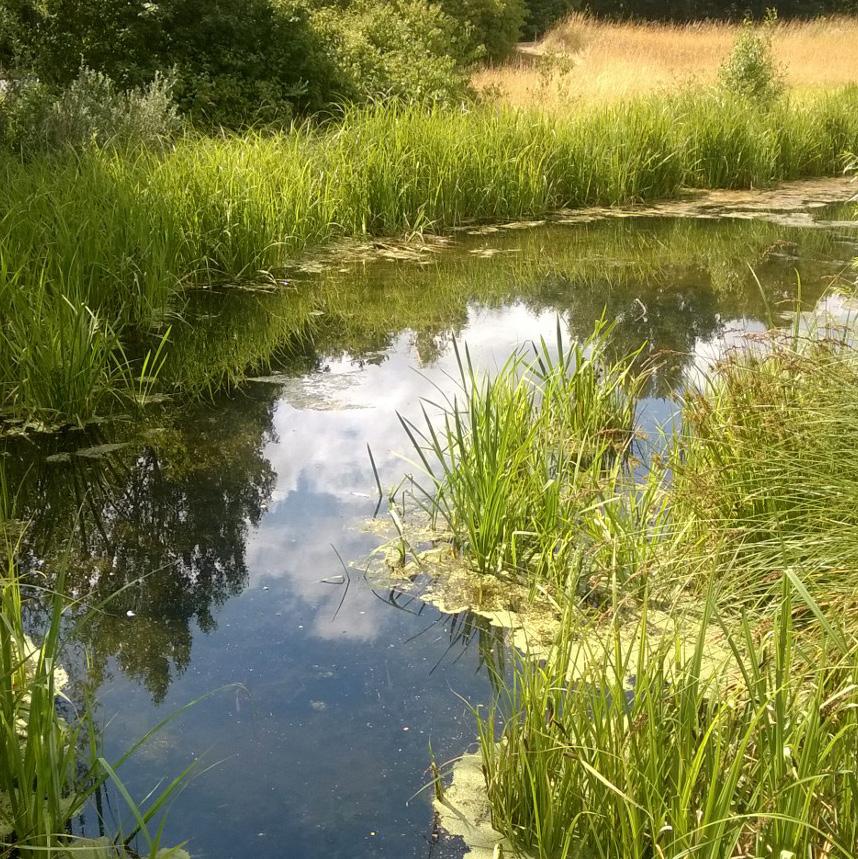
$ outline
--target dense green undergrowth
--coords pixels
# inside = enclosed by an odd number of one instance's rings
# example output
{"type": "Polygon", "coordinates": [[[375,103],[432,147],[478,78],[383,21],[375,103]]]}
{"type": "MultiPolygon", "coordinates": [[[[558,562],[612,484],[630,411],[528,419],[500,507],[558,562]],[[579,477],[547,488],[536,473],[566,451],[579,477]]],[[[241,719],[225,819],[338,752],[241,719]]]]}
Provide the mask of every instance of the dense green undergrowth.
{"type": "Polygon", "coordinates": [[[157,340],[145,342],[151,331],[163,334],[187,286],[272,279],[304,250],[341,236],[397,234],[448,229],[465,222],[515,219],[565,207],[620,204],[678,195],[684,188],[748,187],[787,179],[838,174],[846,152],[858,148],[858,90],[847,89],[800,103],[783,102],[769,110],[706,92],[585,109],[563,118],[485,108],[466,111],[379,108],[349,113],[339,125],[326,131],[303,126],[285,134],[251,134],[221,138],[187,137],[165,152],[89,147],[75,154],[61,152],[25,162],[9,156],[0,159],[0,309],[6,324],[0,343],[0,410],[52,424],[87,421],[117,399],[127,400],[128,378],[147,385],[152,374],[129,369],[134,358],[157,350],[157,340]]]}

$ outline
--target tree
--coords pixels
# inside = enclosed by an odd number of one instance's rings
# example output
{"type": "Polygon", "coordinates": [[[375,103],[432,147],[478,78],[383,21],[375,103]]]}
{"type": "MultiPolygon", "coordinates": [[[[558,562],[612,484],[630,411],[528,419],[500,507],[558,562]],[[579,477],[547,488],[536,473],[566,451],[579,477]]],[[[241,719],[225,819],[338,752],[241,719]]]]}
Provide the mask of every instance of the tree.
{"type": "Polygon", "coordinates": [[[298,0],[208,0],[204,5],[192,0],[44,0],[35,6],[24,5],[30,0],[14,0],[7,30],[25,40],[18,53],[29,53],[34,70],[44,82],[63,86],[76,78],[82,65],[107,75],[123,87],[141,86],[153,80],[157,72],[174,71],[176,78],[175,94],[181,109],[213,124],[231,125],[283,114],[284,108],[317,109],[327,102],[334,87],[333,68],[318,34],[311,25],[309,9],[298,0]],[[15,22],[28,18],[28,27],[15,27],[15,22]]]}

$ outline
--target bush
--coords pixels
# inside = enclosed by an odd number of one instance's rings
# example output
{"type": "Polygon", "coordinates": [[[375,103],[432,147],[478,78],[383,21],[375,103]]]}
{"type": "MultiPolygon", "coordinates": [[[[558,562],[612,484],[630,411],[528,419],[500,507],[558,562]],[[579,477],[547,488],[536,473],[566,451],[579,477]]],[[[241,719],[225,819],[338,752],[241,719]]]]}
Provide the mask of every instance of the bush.
{"type": "Polygon", "coordinates": [[[231,126],[288,115],[292,109],[318,109],[328,100],[333,87],[332,70],[324,48],[310,22],[310,13],[302,0],[211,0],[202,7],[194,0],[163,0],[157,4],[134,0],[45,0],[37,6],[35,25],[26,28],[28,47],[35,57],[33,70],[42,81],[64,87],[76,78],[82,64],[106,75],[123,88],[145,86],[160,72],[175,70],[175,98],[183,111],[212,124],[231,126]]]}
{"type": "Polygon", "coordinates": [[[0,99],[0,138],[8,147],[16,149],[23,154],[66,146],[78,147],[92,143],[127,147],[136,146],[160,147],[177,132],[179,125],[178,113],[172,99],[173,79],[157,74],[149,85],[123,92],[103,73],[84,68],[73,82],[57,94],[44,84],[33,79],[12,82],[0,99]]]}
{"type": "Polygon", "coordinates": [[[581,8],[583,4],[577,0],[525,0],[526,13],[522,35],[527,39],[533,40],[541,36],[555,23],[572,12],[581,8]]]}
{"type": "Polygon", "coordinates": [[[437,6],[424,0],[358,0],[343,11],[332,8],[324,9],[315,16],[315,24],[332,52],[341,97],[359,101],[370,101],[380,98],[393,98],[401,102],[446,103],[460,100],[469,92],[462,61],[467,53],[467,43],[461,34],[459,25],[437,6]]]}
{"type": "Polygon", "coordinates": [[[719,81],[722,88],[732,95],[737,95],[761,104],[773,104],[785,90],[785,84],[782,73],[775,61],[772,48],[772,28],[776,20],[776,15],[772,13],[767,15],[765,22],[762,27],[755,26],[750,20],[746,19],[742,30],[730,54],[719,69],[719,81]]]}
{"type": "Polygon", "coordinates": [[[494,61],[502,59],[510,54],[520,37],[525,21],[525,0],[439,0],[439,4],[446,14],[466,25],[470,39],[470,49],[482,52],[486,59],[494,61]]]}

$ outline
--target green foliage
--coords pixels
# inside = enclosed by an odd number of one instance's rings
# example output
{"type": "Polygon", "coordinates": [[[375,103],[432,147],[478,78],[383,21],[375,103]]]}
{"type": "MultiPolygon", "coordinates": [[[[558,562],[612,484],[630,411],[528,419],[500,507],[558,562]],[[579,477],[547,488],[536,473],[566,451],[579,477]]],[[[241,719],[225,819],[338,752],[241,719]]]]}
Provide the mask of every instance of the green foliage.
{"type": "Polygon", "coordinates": [[[467,49],[459,24],[428,0],[393,0],[387,3],[376,0],[357,0],[344,9],[324,8],[314,16],[314,24],[331,52],[340,96],[354,101],[395,100],[407,102],[435,103],[460,101],[469,91],[463,62],[467,49]]]}
{"type": "Polygon", "coordinates": [[[504,696],[503,706],[477,717],[492,821],[521,854],[546,859],[645,857],[722,859],[743,856],[854,856],[858,847],[858,786],[855,779],[858,726],[855,647],[793,618],[816,606],[802,603],[784,586],[766,635],[760,635],[747,620],[718,629],[717,605],[712,597],[693,617],[653,621],[654,605],[645,604],[628,635],[619,612],[603,622],[577,623],[569,619],[545,666],[522,656],[504,696]]]}
{"type": "Polygon", "coordinates": [[[468,356],[458,353],[462,396],[445,402],[440,425],[424,410],[425,423],[420,426],[401,420],[431,484],[422,494],[431,499],[432,512],[453,532],[455,545],[480,573],[541,577],[554,564],[562,565],[581,548],[578,541],[567,539],[582,511],[605,495],[613,495],[618,471],[630,447],[641,378],[632,371],[634,355],[610,364],[603,356],[605,331],[598,328],[590,341],[565,347],[558,328],[556,345],[542,343],[532,364],[516,354],[492,379],[477,379],[468,356]]]}
{"type": "Polygon", "coordinates": [[[40,150],[50,150],[67,146],[82,147],[90,144],[130,147],[134,146],[160,148],[179,131],[179,119],[172,98],[173,81],[157,74],[148,85],[126,91],[120,91],[106,75],[83,68],[76,79],[58,93],[36,80],[13,80],[0,98],[0,141],[9,147],[29,156],[40,150]]]}
{"type": "Polygon", "coordinates": [[[298,0],[218,0],[202,9],[192,0],[166,0],[160,3],[114,0],[46,0],[35,7],[36,22],[26,33],[37,76],[47,83],[63,86],[76,79],[81,65],[103,73],[124,88],[147,85],[160,73],[175,73],[175,96],[182,110],[207,123],[233,125],[244,122],[287,118],[291,107],[315,110],[329,99],[333,87],[332,70],[323,45],[311,25],[306,7],[298,0]]]}
{"type": "Polygon", "coordinates": [[[465,25],[472,50],[484,52],[485,58],[491,61],[502,60],[510,54],[520,37],[525,20],[525,0],[438,0],[440,7],[453,19],[465,25]]]}
{"type": "Polygon", "coordinates": [[[578,0],[525,0],[526,14],[522,34],[525,38],[533,40],[541,36],[554,24],[574,11],[582,9],[584,5],[578,0]]]}
{"type": "Polygon", "coordinates": [[[776,21],[776,14],[772,13],[766,17],[765,23],[759,28],[747,18],[741,32],[729,56],[722,65],[719,71],[719,81],[722,88],[731,95],[746,98],[762,106],[772,105],[784,91],[785,85],[782,73],[778,67],[772,50],[772,27],[776,21]]]}

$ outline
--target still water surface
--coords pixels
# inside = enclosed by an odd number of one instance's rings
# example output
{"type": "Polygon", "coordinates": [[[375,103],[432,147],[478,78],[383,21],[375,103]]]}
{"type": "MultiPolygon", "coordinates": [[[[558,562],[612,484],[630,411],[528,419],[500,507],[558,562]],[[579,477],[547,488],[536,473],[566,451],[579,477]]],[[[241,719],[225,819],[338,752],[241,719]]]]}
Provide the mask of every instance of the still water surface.
{"type": "Polygon", "coordinates": [[[454,389],[453,337],[467,344],[476,365],[489,371],[531,340],[554,337],[558,318],[567,335],[586,337],[601,314],[616,322],[615,349],[621,354],[644,342],[661,363],[642,406],[643,424],[653,430],[674,413],[668,394],[697,378],[748,331],[762,331],[793,302],[797,272],[807,306],[843,275],[858,249],[852,206],[808,206],[813,223],[732,213],[702,219],[628,217],[456,234],[447,247],[411,252],[382,247],[348,263],[337,257],[298,269],[277,292],[209,291],[193,296],[169,371],[186,384],[247,372],[254,380],[207,404],[161,406],[142,424],[118,422],[62,438],[9,442],[5,453],[31,526],[25,567],[37,572],[68,550],[74,560],[74,593],[96,602],[132,582],[78,633],[93,655],[87,679],[98,696],[108,755],[116,755],[158,720],[200,696],[220,689],[164,728],[124,774],[137,797],[196,758],[216,766],[195,778],[170,809],[167,841],[188,840],[192,855],[217,859],[233,857],[435,857],[460,855],[456,843],[436,841],[427,784],[428,744],[441,762],[464,752],[475,740],[469,707],[490,701],[492,684],[482,658],[492,634],[467,616],[445,617],[413,595],[373,589],[352,569],[347,593],[340,561],[364,558],[379,542],[363,525],[376,507],[375,484],[366,449],[370,444],[385,484],[392,485],[412,467],[398,455],[408,448],[395,414],[417,415],[421,398],[454,389]]]}

